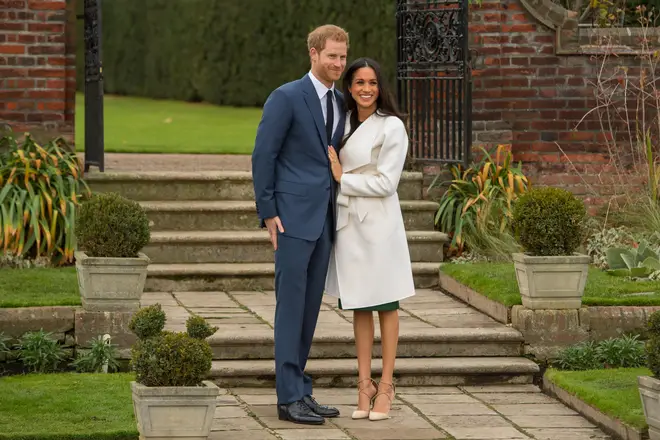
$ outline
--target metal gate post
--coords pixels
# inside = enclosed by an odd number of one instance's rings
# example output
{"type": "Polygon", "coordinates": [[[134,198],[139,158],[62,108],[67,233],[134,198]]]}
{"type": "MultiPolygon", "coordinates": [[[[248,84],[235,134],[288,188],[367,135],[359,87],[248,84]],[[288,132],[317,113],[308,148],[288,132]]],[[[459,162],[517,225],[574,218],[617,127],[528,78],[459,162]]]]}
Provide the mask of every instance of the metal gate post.
{"type": "Polygon", "coordinates": [[[84,168],[87,173],[91,166],[97,166],[102,173],[104,169],[104,124],[103,101],[102,44],[102,29],[101,0],[84,0],[84,14],[85,78],[84,98],[85,102],[85,115],[84,119],[85,129],[85,139],[84,168]]]}

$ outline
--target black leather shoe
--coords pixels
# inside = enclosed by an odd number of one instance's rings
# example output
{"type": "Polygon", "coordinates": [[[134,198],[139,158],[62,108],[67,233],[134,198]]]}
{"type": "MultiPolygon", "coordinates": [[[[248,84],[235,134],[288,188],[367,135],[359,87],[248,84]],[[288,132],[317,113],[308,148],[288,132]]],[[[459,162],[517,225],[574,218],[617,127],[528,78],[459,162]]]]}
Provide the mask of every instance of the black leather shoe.
{"type": "Polygon", "coordinates": [[[313,411],[301,400],[285,405],[278,405],[278,414],[279,420],[291,421],[291,422],[300,424],[321,425],[325,423],[325,419],[313,411]]]}
{"type": "Polygon", "coordinates": [[[303,402],[315,413],[325,418],[331,418],[338,417],[340,414],[339,410],[336,408],[319,404],[311,395],[303,396],[303,402]]]}

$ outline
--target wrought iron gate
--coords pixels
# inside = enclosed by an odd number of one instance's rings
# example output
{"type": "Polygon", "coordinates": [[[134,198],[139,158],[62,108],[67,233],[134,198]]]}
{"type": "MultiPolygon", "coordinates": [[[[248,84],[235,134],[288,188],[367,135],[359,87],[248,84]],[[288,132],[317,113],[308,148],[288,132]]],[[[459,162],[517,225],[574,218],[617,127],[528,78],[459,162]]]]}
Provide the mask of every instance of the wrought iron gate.
{"type": "Polygon", "coordinates": [[[84,79],[85,83],[84,90],[85,112],[84,118],[85,138],[84,168],[87,172],[90,166],[97,166],[102,173],[104,169],[104,125],[103,102],[103,83],[101,37],[101,24],[102,20],[101,13],[101,0],[84,0],[84,9],[83,14],[77,17],[84,19],[84,79]]]}
{"type": "Polygon", "coordinates": [[[397,0],[397,86],[400,108],[407,114],[407,126],[410,138],[410,154],[413,161],[467,164],[470,159],[472,118],[471,113],[471,75],[468,42],[468,0],[397,0]]]}

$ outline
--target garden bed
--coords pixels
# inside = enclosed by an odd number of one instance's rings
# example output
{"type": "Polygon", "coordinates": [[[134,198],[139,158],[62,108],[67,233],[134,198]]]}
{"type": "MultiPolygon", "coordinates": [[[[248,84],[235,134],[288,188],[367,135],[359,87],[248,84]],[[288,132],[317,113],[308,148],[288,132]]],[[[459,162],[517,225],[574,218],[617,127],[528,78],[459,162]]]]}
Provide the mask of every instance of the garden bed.
{"type": "Polygon", "coordinates": [[[75,267],[66,267],[64,268],[42,268],[16,269],[4,268],[0,269],[0,308],[36,307],[45,306],[77,306],[81,304],[75,267]]]}
{"type": "Polygon", "coordinates": [[[125,373],[111,374],[83,374],[63,373],[55,374],[15,376],[0,378],[0,425],[2,429],[0,433],[1,440],[137,440],[138,434],[133,412],[130,383],[134,375],[125,373]]]}
{"type": "MultiPolygon", "coordinates": [[[[483,263],[461,264],[450,264],[441,265],[441,272],[445,274],[491,300],[509,307],[522,304],[513,263],[507,264],[483,263]]],[[[660,281],[629,281],[622,277],[614,277],[594,267],[590,267],[589,273],[583,297],[583,304],[589,306],[660,306],[660,281]]]]}
{"type": "Polygon", "coordinates": [[[618,369],[609,369],[578,371],[563,371],[548,369],[544,377],[544,390],[610,433],[627,440],[643,439],[648,428],[644,415],[636,377],[643,375],[649,375],[650,371],[645,368],[620,368],[618,369]]]}

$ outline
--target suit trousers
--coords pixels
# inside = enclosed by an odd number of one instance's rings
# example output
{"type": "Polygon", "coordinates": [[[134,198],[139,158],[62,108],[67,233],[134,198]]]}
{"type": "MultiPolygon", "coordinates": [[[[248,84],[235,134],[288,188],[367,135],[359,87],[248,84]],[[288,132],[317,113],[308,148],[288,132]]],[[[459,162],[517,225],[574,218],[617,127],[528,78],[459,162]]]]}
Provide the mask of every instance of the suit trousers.
{"type": "Polygon", "coordinates": [[[332,206],[329,206],[321,236],[315,242],[278,234],[278,248],[275,252],[275,288],[276,302],[274,332],[275,348],[276,388],[278,404],[287,404],[301,399],[306,395],[312,395],[312,379],[304,373],[316,327],[324,290],[332,244],[332,206]]]}

